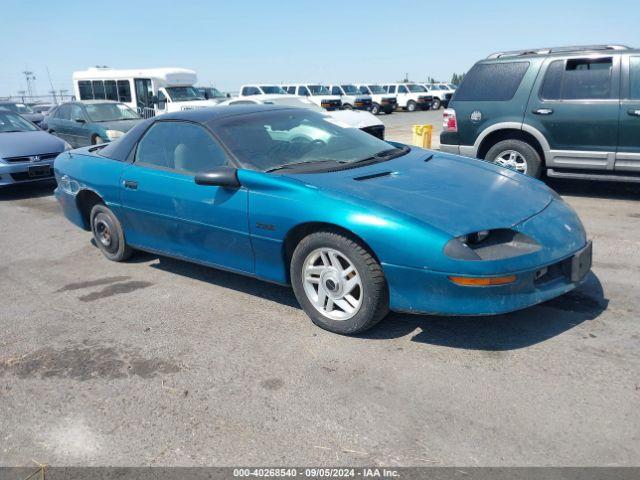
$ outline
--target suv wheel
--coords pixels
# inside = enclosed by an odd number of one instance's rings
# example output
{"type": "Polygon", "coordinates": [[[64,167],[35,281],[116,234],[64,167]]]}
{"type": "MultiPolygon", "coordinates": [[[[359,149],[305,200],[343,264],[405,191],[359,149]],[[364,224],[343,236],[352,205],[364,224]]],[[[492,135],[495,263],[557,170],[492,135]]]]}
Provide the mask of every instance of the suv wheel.
{"type": "Polygon", "coordinates": [[[371,107],[371,108],[370,112],[375,115],[379,114],[380,110],[380,105],[376,103],[373,103],[371,107]]]}
{"type": "Polygon", "coordinates": [[[290,272],[294,293],[303,309],[315,324],[326,330],[341,334],[356,334],[368,329],[385,317],[389,310],[388,292],[386,282],[380,265],[370,253],[358,243],[339,233],[331,231],[315,232],[304,238],[297,246],[292,256],[290,272]]]}
{"type": "Polygon", "coordinates": [[[440,99],[436,98],[434,98],[431,103],[431,108],[432,110],[436,110],[440,109],[441,105],[441,103],[440,99]]]}
{"type": "Polygon", "coordinates": [[[485,156],[485,160],[489,161],[498,165],[515,170],[519,172],[535,178],[539,178],[542,170],[542,161],[539,154],[530,144],[520,140],[511,139],[499,142],[492,147],[485,156]]]}
{"type": "Polygon", "coordinates": [[[416,103],[412,100],[408,102],[406,108],[407,111],[412,112],[416,110],[416,103]]]}

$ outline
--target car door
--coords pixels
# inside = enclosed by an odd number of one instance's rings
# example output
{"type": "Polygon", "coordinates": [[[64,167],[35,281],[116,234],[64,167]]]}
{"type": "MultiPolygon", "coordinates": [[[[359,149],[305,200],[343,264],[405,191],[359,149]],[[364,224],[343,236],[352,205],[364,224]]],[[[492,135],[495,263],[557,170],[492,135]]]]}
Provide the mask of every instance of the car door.
{"type": "Polygon", "coordinates": [[[91,144],[90,133],[88,126],[89,119],[83,106],[79,104],[75,103],[70,105],[71,109],[70,120],[68,130],[69,137],[72,139],[72,144],[77,147],[87,146],[91,144]]]}
{"type": "Polygon", "coordinates": [[[615,170],[631,172],[640,172],[640,55],[623,56],[622,63],[622,69],[623,73],[621,87],[621,99],[619,111],[619,137],[615,165],[615,170]]]}
{"type": "Polygon", "coordinates": [[[253,272],[253,254],[249,238],[247,205],[248,195],[246,188],[230,189],[213,186],[197,185],[194,180],[194,174],[227,164],[227,155],[217,142],[203,126],[195,123],[179,121],[158,121],[148,129],[138,144],[133,162],[124,169],[121,181],[121,203],[125,212],[123,224],[128,243],[141,248],[243,272],[253,272]]]}
{"type": "Polygon", "coordinates": [[[76,146],[70,136],[71,116],[71,108],[70,104],[62,104],[56,111],[55,116],[48,123],[49,131],[66,141],[73,146],[76,146]]]}
{"type": "Polygon", "coordinates": [[[584,57],[573,57],[558,59],[550,58],[544,64],[532,91],[525,115],[525,123],[542,133],[549,145],[550,152],[546,152],[546,167],[582,169],[613,170],[618,140],[620,65],[619,56],[592,55],[584,57]]]}

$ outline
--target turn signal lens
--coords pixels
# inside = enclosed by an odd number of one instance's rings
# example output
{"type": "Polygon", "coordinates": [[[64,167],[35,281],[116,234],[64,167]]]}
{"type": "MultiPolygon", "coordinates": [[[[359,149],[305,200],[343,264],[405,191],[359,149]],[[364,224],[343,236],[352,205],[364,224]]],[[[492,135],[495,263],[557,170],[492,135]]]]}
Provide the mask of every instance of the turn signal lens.
{"type": "Polygon", "coordinates": [[[517,276],[513,275],[508,276],[500,277],[469,277],[449,276],[449,278],[452,282],[462,286],[482,287],[489,286],[493,286],[509,284],[515,282],[517,276]]]}

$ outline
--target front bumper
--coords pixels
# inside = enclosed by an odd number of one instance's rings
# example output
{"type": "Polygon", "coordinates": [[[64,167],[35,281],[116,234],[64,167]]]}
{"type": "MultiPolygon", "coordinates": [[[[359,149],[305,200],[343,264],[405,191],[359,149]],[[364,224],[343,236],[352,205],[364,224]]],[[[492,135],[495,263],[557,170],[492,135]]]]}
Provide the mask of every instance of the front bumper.
{"type": "Polygon", "coordinates": [[[391,310],[417,313],[447,315],[492,315],[506,313],[526,308],[555,298],[574,289],[586,280],[586,275],[579,280],[572,282],[570,273],[566,269],[573,259],[572,255],[557,262],[547,265],[543,265],[527,271],[504,273],[516,275],[516,282],[506,285],[483,287],[471,287],[454,284],[448,277],[453,274],[387,264],[382,265],[389,286],[391,310]],[[540,275],[544,271],[549,273],[540,275]]]}
{"type": "Polygon", "coordinates": [[[29,163],[0,163],[0,186],[5,186],[14,184],[36,182],[50,180],[54,178],[52,161],[47,162],[29,163]]]}
{"type": "Polygon", "coordinates": [[[440,143],[440,151],[447,153],[458,155],[460,155],[460,145],[456,145],[446,144],[440,143]]]}

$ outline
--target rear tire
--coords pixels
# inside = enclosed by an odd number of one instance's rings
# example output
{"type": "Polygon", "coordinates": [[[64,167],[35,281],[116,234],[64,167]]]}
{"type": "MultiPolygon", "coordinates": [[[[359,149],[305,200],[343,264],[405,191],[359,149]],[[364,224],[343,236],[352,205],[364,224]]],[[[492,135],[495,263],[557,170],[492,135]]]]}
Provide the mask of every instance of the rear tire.
{"type": "Polygon", "coordinates": [[[376,103],[373,103],[370,111],[372,114],[377,115],[380,113],[380,105],[376,103]]]}
{"type": "Polygon", "coordinates": [[[540,178],[542,170],[542,160],[539,154],[533,146],[524,141],[512,139],[508,139],[499,142],[489,149],[485,157],[487,161],[516,170],[526,175],[536,178],[540,178]]]}
{"type": "Polygon", "coordinates": [[[109,260],[120,262],[125,261],[131,257],[133,250],[127,245],[122,227],[119,221],[113,212],[105,205],[100,203],[93,206],[90,215],[90,222],[91,228],[96,245],[109,260]]]}
{"type": "Polygon", "coordinates": [[[441,106],[441,102],[440,99],[436,98],[434,98],[431,103],[431,109],[434,110],[439,110],[441,106]]]}
{"type": "Polygon", "coordinates": [[[321,231],[310,235],[301,240],[295,249],[291,260],[290,271],[291,282],[295,295],[304,311],[317,326],[335,333],[349,335],[360,333],[370,328],[384,318],[389,313],[389,305],[387,284],[380,264],[362,245],[341,233],[333,231],[321,231]]]}
{"type": "Polygon", "coordinates": [[[417,104],[413,101],[410,101],[407,103],[406,110],[410,112],[414,112],[416,109],[417,104]]]}
{"type": "Polygon", "coordinates": [[[349,104],[343,104],[343,109],[348,110],[353,110],[353,106],[349,104]]]}

